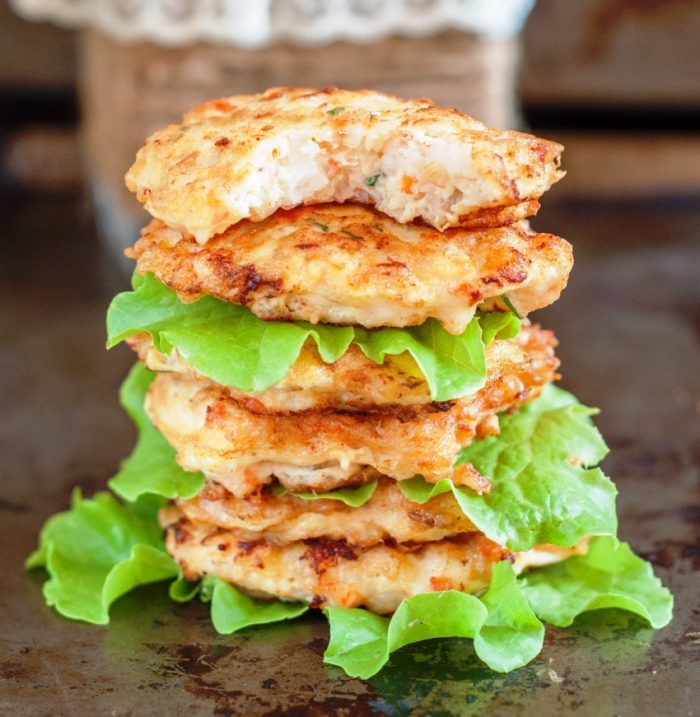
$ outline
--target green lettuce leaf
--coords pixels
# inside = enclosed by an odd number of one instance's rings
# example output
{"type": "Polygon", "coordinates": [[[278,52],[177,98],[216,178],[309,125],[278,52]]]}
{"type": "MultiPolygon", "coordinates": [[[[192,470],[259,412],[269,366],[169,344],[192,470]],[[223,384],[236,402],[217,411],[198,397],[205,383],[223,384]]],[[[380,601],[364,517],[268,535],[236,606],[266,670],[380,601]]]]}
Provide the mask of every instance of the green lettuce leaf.
{"type": "Polygon", "coordinates": [[[169,589],[169,597],[176,602],[181,603],[189,602],[201,593],[202,585],[202,581],[189,581],[185,579],[181,571],[180,572],[177,579],[170,584],[169,589]]]}
{"type": "Polygon", "coordinates": [[[123,383],[120,392],[120,401],[125,410],[137,426],[138,434],[137,442],[130,457],[123,462],[118,473],[109,482],[109,487],[125,500],[134,501],[144,494],[150,493],[170,498],[190,498],[197,494],[206,482],[204,476],[198,472],[187,472],[178,465],[175,459],[176,452],[153,425],[143,409],[146,392],[155,375],[141,364],[136,362],[123,383]]]}
{"type": "Polygon", "coordinates": [[[608,451],[605,443],[590,419],[595,410],[581,405],[573,395],[549,384],[536,400],[524,406],[515,414],[500,416],[500,435],[474,441],[460,452],[456,464],[470,463],[492,482],[491,493],[479,495],[470,489],[456,487],[447,478],[432,486],[419,477],[398,484],[405,496],[414,502],[423,503],[435,495],[451,490],[465,515],[489,538],[514,550],[526,550],[539,543],[551,543],[562,546],[572,546],[587,535],[615,535],[617,528],[615,505],[616,489],[611,480],[598,468],[588,468],[601,460],[608,451]]]}
{"type": "MultiPolygon", "coordinates": [[[[307,500],[325,499],[338,500],[352,507],[359,507],[368,501],[375,492],[378,483],[376,480],[357,488],[342,488],[320,493],[307,492],[293,493],[289,493],[295,497],[307,500]]],[[[277,497],[286,495],[290,492],[280,484],[277,483],[272,486],[272,494],[277,497]]]]}
{"type": "Polygon", "coordinates": [[[474,393],[484,385],[486,378],[486,362],[479,320],[475,317],[460,336],[454,336],[448,333],[436,319],[429,319],[419,326],[408,328],[385,328],[372,331],[356,327],[354,341],[368,358],[379,364],[383,363],[386,356],[399,354],[408,351],[417,363],[429,386],[433,401],[444,401],[474,393]]]}
{"type": "Polygon", "coordinates": [[[480,599],[488,611],[487,617],[474,639],[475,652],[483,661],[493,669],[500,672],[508,672],[526,664],[536,656],[542,649],[544,634],[544,627],[530,607],[527,599],[521,592],[511,565],[506,560],[493,566],[490,586],[480,599]]]}
{"type": "Polygon", "coordinates": [[[178,567],[164,549],[161,529],[156,518],[157,503],[150,496],[135,504],[121,504],[108,493],[99,493],[92,499],[84,500],[77,489],[73,494],[71,509],[50,518],[41,531],[39,547],[26,561],[27,569],[45,567],[50,576],[42,588],[47,605],[53,606],[64,616],[97,624],[106,624],[109,620],[109,608],[114,601],[137,586],[172,578],[178,575],[178,567]]]}
{"type": "Polygon", "coordinates": [[[496,338],[503,340],[513,338],[519,334],[521,327],[521,321],[519,316],[512,310],[508,312],[491,311],[478,314],[480,324],[482,331],[482,337],[484,344],[488,346],[496,338]]]}
{"type": "Polygon", "coordinates": [[[421,476],[416,476],[412,478],[400,481],[397,484],[404,496],[415,503],[422,504],[437,496],[451,491],[456,494],[459,489],[455,487],[451,479],[441,479],[436,484],[429,483],[421,476]]]}
{"type": "Polygon", "coordinates": [[[481,322],[485,322],[488,339],[511,336],[519,322],[512,314],[498,314],[498,318],[475,317],[461,336],[449,335],[436,320],[430,319],[420,326],[406,329],[381,329],[375,330],[298,322],[261,321],[249,309],[211,297],[204,297],[190,304],[181,303],[175,292],[150,275],[134,274],[133,291],[118,294],[110,305],[107,316],[108,348],[137,333],[149,332],[158,350],[168,353],[175,347],[186,361],[204,375],[219,383],[247,391],[263,391],[282,380],[296,360],[304,343],[310,338],[315,342],[323,361],[330,363],[338,360],[354,341],[373,362],[382,363],[386,356],[408,352],[415,360],[429,385],[433,401],[446,401],[470,394],[483,386],[486,374],[481,322]]]}
{"type": "Polygon", "coordinates": [[[537,616],[551,624],[562,627],[569,626],[577,616],[584,612],[604,608],[619,608],[643,617],[655,630],[663,627],[671,621],[674,597],[654,574],[650,564],[634,554],[626,543],[618,542],[614,537],[600,537],[591,540],[587,554],[570,558],[560,563],[531,571],[519,580],[521,589],[537,616]]]}
{"type": "Polygon", "coordinates": [[[217,632],[228,635],[250,626],[276,622],[297,617],[308,611],[309,606],[303,603],[292,603],[279,600],[256,600],[246,595],[230,584],[212,575],[194,583],[188,581],[181,575],[170,585],[169,592],[170,598],[180,603],[189,602],[199,595],[202,602],[211,603],[211,615],[212,623],[217,632]]]}
{"type": "Polygon", "coordinates": [[[205,603],[211,601],[211,617],[213,625],[218,633],[228,635],[247,627],[277,622],[298,617],[308,611],[308,605],[301,603],[291,603],[278,600],[263,601],[254,599],[244,594],[231,585],[218,578],[209,576],[203,582],[200,596],[205,603]]]}
{"type": "Polygon", "coordinates": [[[391,618],[381,617],[360,609],[329,607],[324,610],[329,620],[331,637],[323,659],[327,663],[341,667],[350,676],[365,679],[377,673],[388,660],[392,652],[411,643],[441,637],[465,637],[474,639],[474,647],[477,655],[495,671],[506,672],[526,664],[541,651],[544,633],[544,627],[531,610],[526,599],[520,592],[511,566],[505,561],[494,566],[491,585],[481,598],[456,591],[448,591],[420,594],[404,600],[391,618]]]}

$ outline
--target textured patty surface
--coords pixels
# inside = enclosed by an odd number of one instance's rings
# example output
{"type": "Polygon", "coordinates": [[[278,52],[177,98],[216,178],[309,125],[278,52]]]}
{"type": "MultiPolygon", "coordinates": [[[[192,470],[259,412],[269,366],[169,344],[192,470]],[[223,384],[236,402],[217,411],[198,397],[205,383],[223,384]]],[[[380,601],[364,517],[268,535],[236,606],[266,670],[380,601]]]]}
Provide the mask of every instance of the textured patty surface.
{"type": "MultiPolygon", "coordinates": [[[[431,402],[429,388],[415,361],[406,353],[395,356],[387,356],[383,364],[378,364],[366,357],[357,346],[351,345],[346,353],[336,362],[327,365],[321,358],[312,340],[305,344],[299,357],[283,380],[264,392],[244,392],[229,388],[230,395],[244,403],[248,410],[259,413],[304,411],[314,409],[368,410],[389,406],[415,406],[431,402]]],[[[551,331],[542,330],[539,326],[524,324],[518,336],[512,339],[492,341],[486,348],[486,363],[491,376],[515,376],[527,383],[532,383],[532,376],[540,376],[541,380],[549,381],[558,364],[554,355],[555,339],[551,331]]],[[[153,371],[170,372],[201,378],[175,351],[167,355],[156,350],[148,334],[139,334],[128,342],[146,365],[153,371]]]]}
{"type": "Polygon", "coordinates": [[[323,539],[293,542],[285,545],[275,545],[264,540],[251,541],[237,531],[224,530],[183,518],[166,529],[166,547],[182,568],[185,578],[195,580],[206,575],[213,574],[256,596],[311,603],[314,607],[333,605],[348,607],[364,606],[377,613],[392,613],[403,599],[418,593],[450,589],[475,592],[488,586],[492,564],[510,556],[509,552],[477,533],[466,534],[454,539],[414,546],[392,546],[381,544],[366,548],[352,546],[345,541],[323,539]]]}
{"type": "Polygon", "coordinates": [[[404,100],[373,91],[316,90],[300,88],[275,88],[261,94],[229,97],[203,104],[184,115],[182,124],[170,125],[149,137],[126,176],[126,183],[153,216],[203,242],[244,218],[260,221],[280,208],[289,209],[302,204],[352,201],[376,205],[379,210],[403,223],[419,218],[441,230],[453,226],[498,226],[528,216],[537,210],[537,198],[564,174],[558,169],[561,145],[517,132],[494,130],[458,111],[440,108],[425,100],[404,100]]]}
{"type": "Polygon", "coordinates": [[[420,505],[405,498],[394,480],[379,476],[377,487],[371,498],[361,506],[351,507],[338,500],[323,499],[307,500],[289,494],[277,497],[268,491],[261,491],[241,499],[231,495],[221,484],[209,482],[195,498],[174,502],[184,515],[195,523],[207,524],[239,532],[249,540],[258,539],[263,532],[267,541],[278,544],[324,537],[334,540],[344,540],[355,546],[371,546],[387,541],[403,543],[432,541],[477,530],[471,522],[462,512],[452,494],[442,494],[420,505]]]}
{"type": "Polygon", "coordinates": [[[213,574],[255,596],[305,602],[317,607],[332,605],[347,607],[364,607],[381,614],[393,612],[402,600],[415,594],[453,589],[470,593],[479,591],[489,584],[493,563],[510,558],[521,571],[532,563],[539,565],[564,559],[570,555],[585,551],[585,547],[563,548],[552,546],[538,546],[532,551],[514,554],[476,532],[459,535],[454,538],[416,545],[380,544],[370,547],[357,547],[344,540],[316,539],[277,545],[262,539],[251,541],[246,534],[192,521],[171,509],[166,512],[166,547],[182,568],[185,578],[192,580],[213,574]]]}
{"type": "Polygon", "coordinates": [[[372,479],[357,476],[368,467],[397,480],[408,479],[419,473],[432,483],[446,477],[481,492],[489,489],[488,481],[467,466],[453,466],[458,450],[476,437],[498,432],[496,413],[513,409],[538,396],[543,385],[554,378],[557,361],[552,357],[547,361],[525,366],[516,374],[490,373],[483,388],[471,396],[448,403],[388,408],[382,411],[362,412],[319,410],[288,414],[253,412],[224,387],[211,381],[164,373],[159,374],[150,386],[145,405],[149,417],[177,452],[177,459],[186,470],[201,471],[237,496],[246,495],[277,479],[292,492],[311,490],[319,492],[372,479]]]}
{"type": "Polygon", "coordinates": [[[337,324],[358,324],[369,328],[415,326],[430,318],[438,319],[451,334],[463,333],[478,305],[506,294],[522,315],[556,301],[566,284],[573,262],[571,246],[555,235],[535,233],[523,222],[507,227],[476,230],[453,229],[443,233],[424,225],[398,223],[372,209],[356,205],[329,204],[277,212],[261,222],[241,221],[201,247],[192,236],[183,236],[156,220],[146,227],[129,255],[136,259],[140,273],[153,272],[158,279],[175,290],[183,301],[193,301],[206,294],[249,307],[262,320],[286,319],[337,324]]]}

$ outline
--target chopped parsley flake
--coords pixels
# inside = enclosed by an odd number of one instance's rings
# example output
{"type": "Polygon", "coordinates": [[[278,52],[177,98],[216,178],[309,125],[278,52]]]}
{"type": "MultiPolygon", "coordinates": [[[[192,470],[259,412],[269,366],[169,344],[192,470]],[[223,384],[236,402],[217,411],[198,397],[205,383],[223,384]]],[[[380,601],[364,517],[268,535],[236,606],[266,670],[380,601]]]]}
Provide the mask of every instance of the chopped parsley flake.
{"type": "Polygon", "coordinates": [[[341,232],[340,233],[353,239],[362,241],[362,237],[347,230],[341,230],[341,232]]]}
{"type": "Polygon", "coordinates": [[[322,232],[327,233],[329,232],[329,227],[326,225],[314,219],[310,218],[307,221],[312,224],[319,228],[322,232]]]}
{"type": "Polygon", "coordinates": [[[523,318],[516,309],[507,294],[502,294],[501,298],[509,310],[519,319],[523,318]]]}
{"type": "Polygon", "coordinates": [[[365,180],[365,184],[370,187],[374,187],[379,179],[384,175],[383,173],[379,173],[369,177],[365,180]]]}
{"type": "Polygon", "coordinates": [[[346,108],[342,106],[338,107],[335,107],[331,109],[326,111],[326,114],[332,117],[345,110],[346,108]]]}

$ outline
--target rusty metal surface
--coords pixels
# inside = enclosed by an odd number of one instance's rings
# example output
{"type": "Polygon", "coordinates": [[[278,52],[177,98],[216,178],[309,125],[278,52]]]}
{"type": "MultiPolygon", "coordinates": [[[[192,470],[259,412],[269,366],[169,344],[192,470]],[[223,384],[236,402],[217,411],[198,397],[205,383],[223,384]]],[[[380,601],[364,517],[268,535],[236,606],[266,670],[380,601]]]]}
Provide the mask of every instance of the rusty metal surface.
{"type": "Polygon", "coordinates": [[[604,410],[598,422],[613,450],[604,467],[618,483],[622,535],[653,563],[678,600],[674,620],[667,629],[654,633],[636,618],[609,611],[590,613],[568,630],[548,629],[544,651],[531,665],[508,675],[493,674],[475,660],[469,641],[449,640],[401,649],[382,673],[367,682],[351,679],[320,661],[327,635],[323,620],[311,617],[226,638],[215,635],[203,606],[171,604],[161,586],[146,587],[116,603],[110,628],[72,623],[43,606],[40,575],[26,576],[21,566],[45,517],[66,506],[71,486],[79,484],[87,494],[101,487],[130,447],[134,433],[117,405],[116,390],[131,359],[127,350],[103,352],[103,314],[110,292],[90,228],[82,225],[75,201],[18,198],[0,204],[4,236],[0,276],[1,478],[0,526],[2,631],[0,635],[0,713],[16,715],[365,715],[574,714],[591,715],[697,715],[700,647],[700,494],[697,469],[700,456],[700,208],[553,208],[544,210],[535,226],[567,235],[575,244],[577,263],[569,290],[558,304],[538,317],[561,337],[563,385],[604,410]]]}

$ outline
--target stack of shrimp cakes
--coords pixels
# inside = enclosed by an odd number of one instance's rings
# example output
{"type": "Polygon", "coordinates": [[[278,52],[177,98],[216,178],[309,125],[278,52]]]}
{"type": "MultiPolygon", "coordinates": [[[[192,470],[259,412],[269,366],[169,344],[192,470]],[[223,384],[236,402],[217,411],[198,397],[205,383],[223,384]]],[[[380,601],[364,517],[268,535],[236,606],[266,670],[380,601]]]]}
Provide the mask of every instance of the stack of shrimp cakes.
{"type": "Polygon", "coordinates": [[[583,547],[540,545],[517,552],[485,535],[463,509],[452,488],[487,497],[494,477],[460,457],[464,449],[499,435],[499,417],[519,411],[557,377],[554,335],[527,321],[526,315],[557,300],[572,268],[571,246],[560,237],[534,232],[527,223],[543,193],[560,177],[560,145],[515,132],[493,130],[457,111],[371,91],[282,89],[208,102],[148,139],[127,176],[127,184],[154,218],[127,254],[136,261],[138,290],[152,292],[150,306],[161,310],[166,300],[180,323],[131,332],[127,340],[154,377],[145,396],[146,415],[175,451],[180,468],[204,476],[197,495],[175,498],[161,513],[167,548],[189,580],[215,575],[251,595],[322,606],[365,607],[381,615],[394,612],[403,599],[424,592],[452,590],[474,593],[488,587],[493,564],[507,558],[518,568],[560,560],[583,547]],[[429,497],[416,500],[417,481],[429,497]]]}

